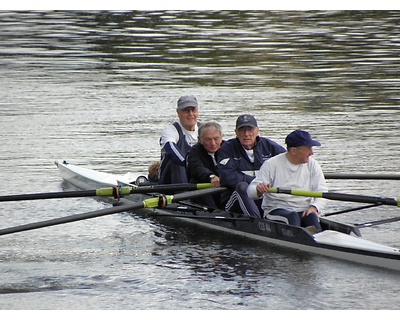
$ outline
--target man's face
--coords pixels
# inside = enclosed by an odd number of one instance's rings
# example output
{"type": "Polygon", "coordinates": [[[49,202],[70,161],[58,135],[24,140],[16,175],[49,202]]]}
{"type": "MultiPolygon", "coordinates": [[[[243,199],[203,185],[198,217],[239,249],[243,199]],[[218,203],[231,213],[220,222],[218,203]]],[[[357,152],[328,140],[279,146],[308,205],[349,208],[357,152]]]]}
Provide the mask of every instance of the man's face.
{"type": "Polygon", "coordinates": [[[220,147],[221,145],[222,139],[221,135],[219,131],[214,129],[213,127],[202,132],[202,136],[199,141],[203,145],[207,152],[211,153],[215,153],[220,147]]]}
{"type": "Polygon", "coordinates": [[[257,137],[259,133],[259,129],[257,127],[255,128],[247,126],[246,126],[235,130],[237,138],[238,138],[241,144],[245,149],[249,150],[253,148],[257,137]]]}
{"type": "Polygon", "coordinates": [[[185,129],[191,131],[189,130],[193,130],[197,122],[198,114],[198,108],[196,107],[188,107],[182,110],[177,110],[178,115],[180,122],[185,129]]]}
{"type": "Polygon", "coordinates": [[[314,154],[313,149],[311,146],[302,146],[294,148],[294,157],[296,161],[296,164],[307,163],[309,162],[309,158],[314,154]]]}

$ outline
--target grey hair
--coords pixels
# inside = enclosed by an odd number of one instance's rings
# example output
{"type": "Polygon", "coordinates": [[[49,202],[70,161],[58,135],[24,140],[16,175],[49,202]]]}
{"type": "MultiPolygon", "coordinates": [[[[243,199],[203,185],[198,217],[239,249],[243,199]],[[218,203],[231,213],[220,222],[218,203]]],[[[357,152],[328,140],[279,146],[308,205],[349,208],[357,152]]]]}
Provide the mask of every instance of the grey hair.
{"type": "Polygon", "coordinates": [[[222,139],[223,134],[221,125],[219,123],[215,122],[207,122],[201,124],[198,129],[198,135],[199,139],[202,139],[203,132],[210,129],[213,129],[219,132],[222,139]]]}

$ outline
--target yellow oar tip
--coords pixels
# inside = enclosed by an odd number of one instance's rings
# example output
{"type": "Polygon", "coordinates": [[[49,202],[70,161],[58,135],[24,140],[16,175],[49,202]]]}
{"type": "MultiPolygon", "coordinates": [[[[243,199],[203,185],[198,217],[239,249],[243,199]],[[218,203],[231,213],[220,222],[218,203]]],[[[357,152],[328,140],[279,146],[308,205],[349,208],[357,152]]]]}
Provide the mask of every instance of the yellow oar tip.
{"type": "Polygon", "coordinates": [[[210,188],[212,187],[212,183],[198,183],[197,185],[197,189],[201,189],[210,188]]]}

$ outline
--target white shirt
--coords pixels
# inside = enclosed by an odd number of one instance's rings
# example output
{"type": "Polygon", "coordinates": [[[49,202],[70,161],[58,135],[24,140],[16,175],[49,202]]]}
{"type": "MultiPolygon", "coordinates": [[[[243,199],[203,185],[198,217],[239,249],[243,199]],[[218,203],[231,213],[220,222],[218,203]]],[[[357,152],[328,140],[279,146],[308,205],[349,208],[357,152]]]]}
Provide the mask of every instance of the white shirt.
{"type": "MultiPolygon", "coordinates": [[[[177,143],[178,143],[179,139],[179,134],[174,125],[170,124],[165,127],[162,131],[160,140],[160,144],[161,150],[167,142],[170,141],[177,143]]],[[[196,123],[195,127],[195,131],[189,131],[187,130],[178,122],[185,136],[185,139],[190,146],[192,146],[197,143],[198,139],[198,127],[196,123]]]]}
{"type": "Polygon", "coordinates": [[[254,162],[254,150],[252,149],[248,150],[248,149],[243,148],[245,151],[249,159],[253,164],[254,162]]]}
{"type": "MultiPolygon", "coordinates": [[[[271,188],[276,188],[311,191],[327,192],[328,188],[321,168],[318,162],[314,159],[310,157],[308,163],[296,165],[290,163],[286,156],[286,153],[282,153],[265,161],[258,172],[256,172],[256,177],[250,184],[247,191],[250,198],[255,199],[259,199],[256,188],[259,183],[264,182],[269,183],[271,188]]],[[[269,193],[263,194],[262,208],[266,214],[273,210],[278,208],[292,210],[299,212],[306,210],[310,205],[314,205],[320,213],[327,201],[322,198],[312,198],[285,194],[269,193]]]]}

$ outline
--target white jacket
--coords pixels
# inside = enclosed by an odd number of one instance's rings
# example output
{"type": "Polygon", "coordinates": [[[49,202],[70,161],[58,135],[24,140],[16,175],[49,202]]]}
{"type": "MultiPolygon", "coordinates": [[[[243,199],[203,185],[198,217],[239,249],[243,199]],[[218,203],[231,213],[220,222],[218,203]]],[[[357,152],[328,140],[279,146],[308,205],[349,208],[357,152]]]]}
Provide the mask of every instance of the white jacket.
{"type": "MultiPolygon", "coordinates": [[[[296,165],[290,163],[286,156],[286,152],[276,156],[265,161],[257,173],[255,178],[249,186],[247,192],[249,197],[253,199],[259,199],[256,188],[259,183],[264,182],[269,183],[271,188],[280,188],[285,189],[327,192],[328,188],[321,168],[318,162],[310,156],[308,163],[296,165]]],[[[284,209],[293,210],[297,212],[301,212],[305,210],[311,205],[315,206],[320,214],[326,202],[324,198],[313,198],[274,193],[266,193],[263,195],[262,208],[266,214],[275,209],[284,209]]]]}

